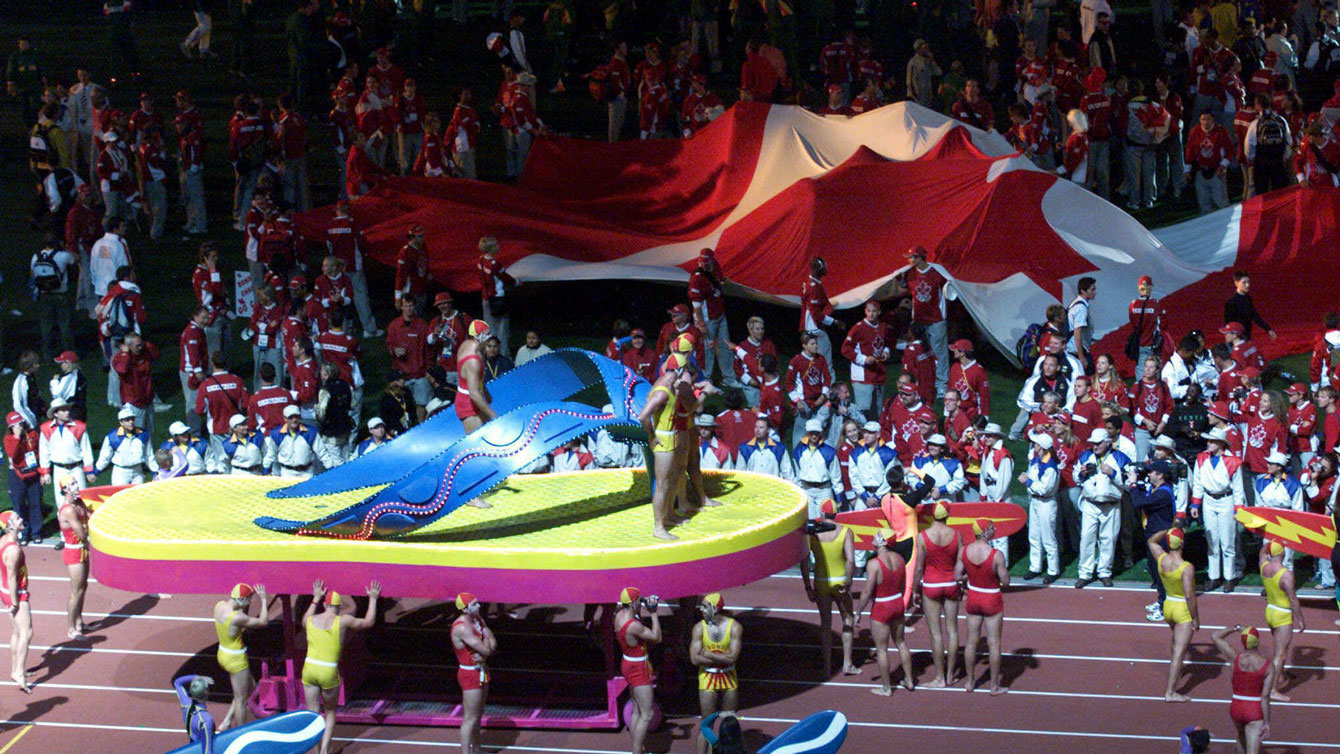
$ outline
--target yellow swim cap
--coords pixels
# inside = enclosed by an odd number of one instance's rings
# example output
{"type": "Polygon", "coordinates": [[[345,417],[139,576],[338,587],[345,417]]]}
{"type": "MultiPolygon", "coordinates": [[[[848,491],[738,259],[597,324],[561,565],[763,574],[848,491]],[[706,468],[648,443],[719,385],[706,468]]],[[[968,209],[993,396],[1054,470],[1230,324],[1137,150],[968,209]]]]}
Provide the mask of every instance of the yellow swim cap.
{"type": "Polygon", "coordinates": [[[472,604],[478,601],[477,597],[471,593],[467,592],[460,592],[456,598],[455,603],[458,610],[465,610],[472,604]]]}
{"type": "Polygon", "coordinates": [[[947,520],[949,516],[949,511],[948,506],[945,502],[941,501],[934,504],[933,517],[935,520],[942,521],[947,520]]]}
{"type": "Polygon", "coordinates": [[[619,604],[624,605],[630,605],[640,599],[640,589],[630,586],[623,589],[620,594],[619,600],[619,604]]]}
{"type": "Polygon", "coordinates": [[[1277,556],[1283,554],[1285,547],[1281,541],[1273,539],[1269,541],[1268,550],[1270,556],[1277,556]]]}
{"type": "Polygon", "coordinates": [[[1247,649],[1256,649],[1259,645],[1260,640],[1259,631],[1254,627],[1248,627],[1243,629],[1240,635],[1243,646],[1247,649]]]}
{"type": "Polygon", "coordinates": [[[337,607],[342,604],[342,599],[340,593],[332,590],[327,592],[325,598],[325,603],[330,606],[337,607]]]}
{"type": "Polygon", "coordinates": [[[1174,528],[1169,531],[1167,537],[1170,550],[1177,550],[1181,548],[1184,540],[1184,532],[1179,528],[1174,528]]]}

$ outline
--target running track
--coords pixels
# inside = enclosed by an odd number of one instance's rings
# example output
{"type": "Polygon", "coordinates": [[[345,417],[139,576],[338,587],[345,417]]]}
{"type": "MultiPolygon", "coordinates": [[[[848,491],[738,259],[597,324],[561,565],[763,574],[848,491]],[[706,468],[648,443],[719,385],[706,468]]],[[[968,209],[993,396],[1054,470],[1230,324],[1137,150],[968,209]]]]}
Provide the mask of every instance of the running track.
{"type": "MultiPolygon", "coordinates": [[[[997,751],[1070,752],[1171,752],[1182,726],[1202,723],[1215,733],[1216,751],[1229,751],[1228,668],[1215,657],[1208,628],[1237,623],[1263,625],[1263,599],[1254,591],[1201,597],[1202,630],[1192,645],[1190,671],[1182,688],[1195,701],[1174,706],[1160,701],[1167,666],[1168,628],[1142,619],[1153,592],[1128,585],[1112,589],[1018,588],[1006,595],[1004,674],[1011,693],[998,697],[955,690],[897,690],[890,700],[869,695],[874,662],[864,664],[864,676],[820,678],[816,618],[794,575],[783,574],[726,594],[727,607],[747,629],[740,671],[746,728],[759,744],[809,713],[828,707],[843,710],[852,722],[846,753],[886,751],[892,741],[903,751],[967,752],[979,747],[997,751]]],[[[88,750],[152,754],[184,742],[171,678],[185,671],[213,674],[227,687],[214,662],[215,637],[209,618],[213,598],[187,595],[161,600],[91,585],[85,616],[91,632],[87,642],[65,642],[64,610],[68,587],[58,554],[46,548],[28,548],[36,632],[28,665],[35,670],[36,693],[24,697],[8,682],[0,695],[0,754],[88,750]]],[[[1340,638],[1333,601],[1317,599],[1304,601],[1308,632],[1296,636],[1290,663],[1297,678],[1292,703],[1276,703],[1269,752],[1340,752],[1340,734],[1334,702],[1340,690],[1340,638]]],[[[539,609],[516,624],[500,626],[499,668],[556,653],[569,656],[595,651],[577,623],[580,612],[539,609]]],[[[625,732],[485,731],[486,749],[559,754],[591,754],[627,751],[625,732]]],[[[335,749],[351,754],[378,751],[449,751],[458,749],[455,729],[340,726],[335,749]]],[[[668,699],[668,722],[649,742],[652,751],[692,752],[685,703],[668,699]]],[[[929,635],[919,621],[909,637],[919,681],[929,681],[929,635]]],[[[450,653],[416,650],[417,662],[451,665],[450,653]]],[[[396,644],[414,645],[415,630],[399,630],[396,644]]],[[[212,711],[221,716],[226,698],[218,695],[212,711]]],[[[397,605],[391,616],[406,612],[420,605],[397,605]]],[[[857,636],[858,659],[869,638],[857,636]]]]}

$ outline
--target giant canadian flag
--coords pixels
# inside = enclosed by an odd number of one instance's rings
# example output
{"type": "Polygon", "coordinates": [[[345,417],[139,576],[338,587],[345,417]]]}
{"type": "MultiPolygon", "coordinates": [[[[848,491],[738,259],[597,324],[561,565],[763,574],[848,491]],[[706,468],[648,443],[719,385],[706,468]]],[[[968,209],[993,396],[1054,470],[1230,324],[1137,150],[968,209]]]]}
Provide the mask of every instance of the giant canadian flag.
{"type": "MultiPolygon", "coordinates": [[[[898,103],[851,118],[822,117],[796,107],[740,103],[693,138],[609,144],[562,138],[537,140],[518,186],[451,179],[391,178],[353,204],[375,258],[392,266],[409,227],[425,225],[434,279],[458,291],[478,290],[476,241],[485,234],[499,238],[503,263],[520,282],[617,278],[685,282],[701,249],[714,248],[735,294],[795,305],[812,256],[828,262],[827,289],[837,308],[856,307],[876,295],[906,266],[905,252],[922,245],[989,341],[1012,359],[1015,341],[1053,303],[1069,303],[1080,277],[1094,276],[1100,288],[1091,310],[1100,350],[1119,355],[1138,278],[1150,274],[1171,315],[1164,331],[1173,339],[1198,326],[1215,338],[1235,268],[1252,272],[1257,306],[1280,336],[1278,341],[1257,340],[1269,356],[1309,346],[1340,285],[1336,228],[1340,189],[1292,188],[1152,233],[1126,213],[1067,180],[1037,169],[996,133],[984,133],[914,104],[898,103]]],[[[308,239],[319,239],[329,208],[300,215],[299,228],[308,239]]]]}

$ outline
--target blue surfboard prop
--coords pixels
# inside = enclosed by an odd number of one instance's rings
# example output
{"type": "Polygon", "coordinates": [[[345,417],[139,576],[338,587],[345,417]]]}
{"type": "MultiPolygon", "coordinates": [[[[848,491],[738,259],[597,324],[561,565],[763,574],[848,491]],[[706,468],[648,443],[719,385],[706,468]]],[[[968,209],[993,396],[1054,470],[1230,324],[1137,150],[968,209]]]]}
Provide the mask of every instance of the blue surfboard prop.
{"type": "Polygon", "coordinates": [[[836,754],[844,743],[847,734],[848,722],[844,714],[834,710],[825,710],[808,716],[792,726],[759,750],[759,754],[836,754]]]}
{"type": "Polygon", "coordinates": [[[641,439],[638,417],[651,386],[623,365],[598,354],[576,349],[561,349],[515,369],[488,385],[498,417],[468,436],[462,436],[462,426],[452,410],[442,412],[389,443],[386,448],[323,473],[307,481],[267,493],[271,498],[293,498],[332,494],[386,485],[361,501],[322,518],[310,521],[296,521],[266,516],[255,519],[257,525],[276,531],[364,539],[393,537],[406,534],[439,519],[502,483],[507,477],[570,440],[606,428],[619,439],[641,439]],[[613,407],[609,412],[569,399],[580,394],[613,407]]]}
{"type": "MultiPolygon", "coordinates": [[[[319,714],[305,710],[279,714],[219,733],[213,738],[213,751],[217,754],[304,754],[319,744],[324,730],[324,721],[319,714]]],[[[168,751],[164,754],[199,754],[201,747],[200,743],[191,743],[168,751]]]]}

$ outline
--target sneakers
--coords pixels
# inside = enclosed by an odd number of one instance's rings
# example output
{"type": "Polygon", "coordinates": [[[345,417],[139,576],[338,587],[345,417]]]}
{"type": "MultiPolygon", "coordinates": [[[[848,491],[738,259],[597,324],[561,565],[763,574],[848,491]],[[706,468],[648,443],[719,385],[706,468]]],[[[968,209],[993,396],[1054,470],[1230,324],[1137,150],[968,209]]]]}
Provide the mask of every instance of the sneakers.
{"type": "Polygon", "coordinates": [[[1149,613],[1161,610],[1161,606],[1159,602],[1156,601],[1145,606],[1146,613],[1149,613]]]}
{"type": "Polygon", "coordinates": [[[1161,609],[1157,609],[1157,610],[1146,613],[1146,620],[1150,622],[1164,622],[1165,617],[1161,609]]]}
{"type": "Polygon", "coordinates": [[[1074,588],[1081,589],[1093,583],[1094,579],[1091,577],[1086,578],[1080,578],[1075,581],[1074,588]]]}
{"type": "Polygon", "coordinates": [[[1042,581],[1043,586],[1048,586],[1055,582],[1059,579],[1059,574],[1048,574],[1042,581]]]}
{"type": "Polygon", "coordinates": [[[1038,572],[1030,570],[1024,574],[1023,579],[1026,580],[1033,580],[1037,578],[1041,574],[1038,572]]]}
{"type": "Polygon", "coordinates": [[[1113,581],[1111,577],[1101,577],[1100,581],[1104,587],[1113,587],[1113,581]]]}

